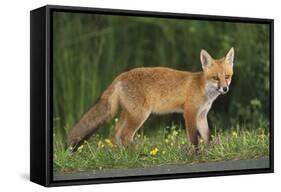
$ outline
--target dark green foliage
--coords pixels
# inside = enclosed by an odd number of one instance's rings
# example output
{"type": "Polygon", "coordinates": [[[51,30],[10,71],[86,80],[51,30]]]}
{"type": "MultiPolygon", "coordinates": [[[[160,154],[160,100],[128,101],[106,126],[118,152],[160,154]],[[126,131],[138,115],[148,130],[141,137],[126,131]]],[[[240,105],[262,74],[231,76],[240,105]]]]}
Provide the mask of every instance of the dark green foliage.
{"type": "MultiPolygon", "coordinates": [[[[85,112],[94,104],[96,100],[117,75],[124,71],[137,67],[150,66],[165,66],[181,70],[200,71],[201,67],[199,56],[200,51],[203,47],[215,58],[223,57],[233,45],[235,49],[234,77],[228,95],[220,96],[214,104],[209,116],[211,124],[223,129],[244,125],[254,128],[268,128],[269,114],[269,25],[259,24],[205,21],[168,19],[137,17],[96,15],[92,14],[54,13],[54,84],[53,88],[54,132],[61,137],[55,137],[64,141],[67,132],[81,116],[85,112]]],[[[152,117],[143,127],[159,127],[172,121],[181,124],[181,115],[170,115],[163,117],[152,117]]],[[[113,123],[103,126],[100,132],[107,136],[113,127],[113,123]]]]}

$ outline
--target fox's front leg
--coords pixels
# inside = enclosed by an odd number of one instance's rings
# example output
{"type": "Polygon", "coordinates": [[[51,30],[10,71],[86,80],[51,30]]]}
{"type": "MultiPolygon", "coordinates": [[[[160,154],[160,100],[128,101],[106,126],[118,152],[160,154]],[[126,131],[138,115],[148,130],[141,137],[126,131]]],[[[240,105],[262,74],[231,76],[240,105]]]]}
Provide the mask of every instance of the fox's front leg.
{"type": "Polygon", "coordinates": [[[197,111],[196,109],[188,108],[189,109],[185,109],[184,114],[185,124],[185,128],[190,141],[195,147],[197,150],[198,144],[198,133],[196,125],[197,123],[196,119],[197,115],[197,111]]]}
{"type": "Polygon", "coordinates": [[[205,112],[201,112],[203,113],[197,115],[197,122],[196,126],[199,133],[204,142],[207,143],[209,142],[210,134],[209,126],[208,125],[207,116],[205,112]]]}

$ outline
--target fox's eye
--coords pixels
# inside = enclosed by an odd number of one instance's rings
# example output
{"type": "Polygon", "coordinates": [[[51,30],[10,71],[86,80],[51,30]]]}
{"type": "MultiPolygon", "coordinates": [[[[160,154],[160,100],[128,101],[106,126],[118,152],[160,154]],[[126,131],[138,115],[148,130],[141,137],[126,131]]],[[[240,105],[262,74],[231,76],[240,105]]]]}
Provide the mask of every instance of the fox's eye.
{"type": "Polygon", "coordinates": [[[226,75],[225,78],[225,79],[229,79],[230,77],[230,75],[226,75]]]}
{"type": "Polygon", "coordinates": [[[213,76],[212,79],[216,81],[220,80],[219,79],[218,76],[213,76]]]}

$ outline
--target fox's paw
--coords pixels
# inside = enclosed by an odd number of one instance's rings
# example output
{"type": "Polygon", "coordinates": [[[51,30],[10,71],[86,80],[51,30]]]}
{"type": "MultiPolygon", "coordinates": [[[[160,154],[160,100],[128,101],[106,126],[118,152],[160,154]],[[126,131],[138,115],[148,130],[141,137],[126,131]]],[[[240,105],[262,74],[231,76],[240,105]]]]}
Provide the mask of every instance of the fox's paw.
{"type": "Polygon", "coordinates": [[[201,151],[198,146],[192,146],[188,149],[187,150],[187,155],[190,156],[196,156],[201,154],[201,151]]]}

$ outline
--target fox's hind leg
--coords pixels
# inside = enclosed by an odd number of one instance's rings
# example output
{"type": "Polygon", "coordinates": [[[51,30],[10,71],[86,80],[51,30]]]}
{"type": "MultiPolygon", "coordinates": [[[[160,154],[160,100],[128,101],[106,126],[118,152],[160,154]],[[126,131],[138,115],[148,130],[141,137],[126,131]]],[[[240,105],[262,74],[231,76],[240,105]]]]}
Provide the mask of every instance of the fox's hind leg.
{"type": "Polygon", "coordinates": [[[121,139],[120,139],[122,131],[126,123],[126,114],[127,112],[123,110],[122,111],[120,115],[119,119],[114,129],[114,131],[112,135],[112,139],[111,140],[113,144],[121,145],[122,143],[121,144],[121,139]]]}
{"type": "Polygon", "coordinates": [[[122,110],[119,121],[118,122],[115,128],[113,135],[113,141],[115,144],[127,146],[132,143],[133,143],[134,136],[137,131],[147,119],[150,113],[147,111],[142,110],[144,111],[138,113],[138,115],[133,114],[129,112],[126,110],[122,110]]]}
{"type": "Polygon", "coordinates": [[[145,111],[144,111],[136,115],[132,114],[128,112],[126,114],[126,119],[124,127],[121,134],[121,140],[123,145],[126,146],[127,146],[133,143],[134,141],[134,135],[147,119],[150,113],[151,112],[145,111]]]}

